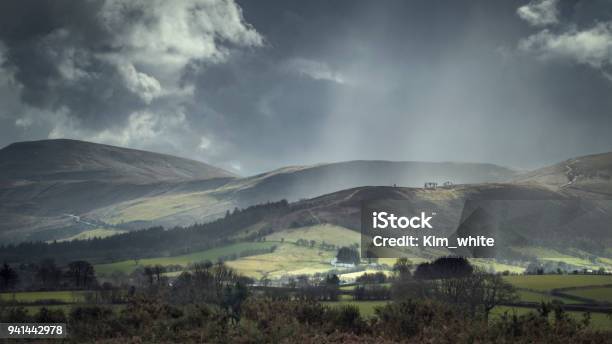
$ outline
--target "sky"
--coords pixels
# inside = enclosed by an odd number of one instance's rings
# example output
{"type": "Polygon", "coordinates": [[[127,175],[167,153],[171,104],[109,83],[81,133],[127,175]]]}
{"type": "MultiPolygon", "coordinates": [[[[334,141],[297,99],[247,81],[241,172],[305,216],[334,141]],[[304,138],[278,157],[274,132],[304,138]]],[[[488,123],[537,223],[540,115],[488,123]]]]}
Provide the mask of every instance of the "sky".
{"type": "Polygon", "coordinates": [[[582,155],[612,151],[612,3],[608,0],[499,0],[407,1],[196,0],[172,1],[154,0],[6,0],[0,2],[0,147],[18,141],[58,138],[77,139],[167,153],[199,160],[246,175],[286,166],[359,159],[486,162],[524,169],[531,169],[582,155]]]}

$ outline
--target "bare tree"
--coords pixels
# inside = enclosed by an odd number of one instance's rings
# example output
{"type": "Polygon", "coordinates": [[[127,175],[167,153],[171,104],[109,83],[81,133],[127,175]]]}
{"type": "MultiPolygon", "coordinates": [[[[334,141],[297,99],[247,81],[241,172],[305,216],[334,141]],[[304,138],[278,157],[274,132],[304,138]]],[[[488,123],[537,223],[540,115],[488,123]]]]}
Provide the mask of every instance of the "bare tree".
{"type": "Polygon", "coordinates": [[[481,300],[480,300],[483,310],[485,318],[488,322],[489,314],[493,308],[499,305],[516,301],[517,297],[516,289],[509,283],[504,280],[501,275],[493,274],[477,273],[482,276],[480,284],[481,288],[481,300]]]}

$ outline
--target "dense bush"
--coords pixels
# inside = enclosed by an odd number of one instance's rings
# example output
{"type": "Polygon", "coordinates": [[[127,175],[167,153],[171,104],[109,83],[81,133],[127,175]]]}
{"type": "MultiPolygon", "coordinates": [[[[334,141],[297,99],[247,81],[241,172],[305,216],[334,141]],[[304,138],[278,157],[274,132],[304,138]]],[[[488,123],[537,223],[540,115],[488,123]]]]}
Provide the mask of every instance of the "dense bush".
{"type": "Polygon", "coordinates": [[[506,315],[488,325],[482,319],[467,317],[450,306],[430,300],[393,302],[377,309],[374,318],[364,319],[357,308],[353,306],[329,307],[313,301],[288,300],[284,301],[251,297],[242,304],[240,319],[232,317],[231,311],[218,305],[198,304],[175,306],[151,297],[136,297],[122,311],[98,306],[74,307],[66,317],[62,311],[50,311],[43,308],[37,314],[29,315],[21,308],[7,308],[0,311],[0,322],[42,321],[55,322],[67,322],[70,335],[67,342],[78,343],[96,342],[102,343],[298,343],[519,343],[610,343],[609,334],[590,331],[585,321],[572,320],[560,307],[553,305],[543,305],[538,312],[522,316],[506,315]],[[554,315],[554,321],[549,321],[549,315],[554,315]]]}

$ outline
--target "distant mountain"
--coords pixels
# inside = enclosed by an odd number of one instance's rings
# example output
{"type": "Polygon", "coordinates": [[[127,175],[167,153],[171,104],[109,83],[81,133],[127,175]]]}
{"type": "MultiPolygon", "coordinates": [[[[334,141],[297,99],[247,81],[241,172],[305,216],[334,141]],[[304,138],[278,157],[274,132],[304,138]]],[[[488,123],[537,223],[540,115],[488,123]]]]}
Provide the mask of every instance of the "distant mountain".
{"type": "Polygon", "coordinates": [[[201,162],[163,154],[74,140],[59,139],[14,143],[0,150],[0,181],[7,183],[19,183],[51,181],[56,182],[94,181],[101,182],[144,184],[171,181],[183,181],[199,179],[228,178],[236,177],[232,173],[201,162]]]}
{"type": "Polygon", "coordinates": [[[77,216],[102,207],[146,196],[156,195],[186,187],[201,189],[214,188],[236,177],[232,174],[222,169],[197,161],[156,153],[73,140],[62,139],[15,143],[0,150],[0,226],[0,241],[18,241],[36,239],[53,239],[91,229],[103,224],[96,222],[80,220],[77,216]]]}

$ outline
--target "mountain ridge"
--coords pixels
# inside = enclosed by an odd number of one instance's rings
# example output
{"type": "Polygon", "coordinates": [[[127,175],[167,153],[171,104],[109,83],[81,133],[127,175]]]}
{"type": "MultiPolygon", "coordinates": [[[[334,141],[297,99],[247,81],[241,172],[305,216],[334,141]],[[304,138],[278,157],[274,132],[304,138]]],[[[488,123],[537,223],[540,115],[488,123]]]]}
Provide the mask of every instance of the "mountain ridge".
{"type": "Polygon", "coordinates": [[[451,182],[456,185],[449,192],[470,184],[475,188],[488,183],[502,183],[549,189],[570,195],[596,194],[597,190],[611,193],[608,171],[612,171],[612,153],[574,158],[562,163],[523,173],[509,168],[486,163],[361,160],[298,166],[289,166],[247,177],[238,177],[229,172],[201,162],[163,154],[80,141],[60,139],[24,142],[12,144],[0,150],[0,217],[4,220],[0,225],[0,242],[12,239],[17,241],[62,239],[93,228],[74,221],[74,216],[86,218],[87,222],[106,227],[133,230],[155,225],[170,227],[210,221],[222,216],[229,210],[284,199],[294,202],[314,198],[357,187],[396,187],[422,188],[425,182],[451,182]],[[569,164],[578,173],[574,184],[564,185],[563,181],[569,179],[563,167],[569,164]],[[107,172],[100,172],[100,167],[109,168],[107,172]],[[36,146],[44,147],[36,152],[36,146]],[[553,182],[547,182],[551,174],[553,182]]]}

